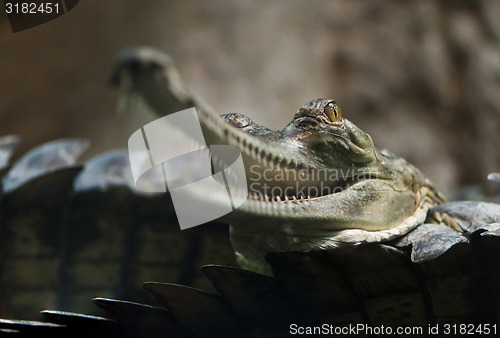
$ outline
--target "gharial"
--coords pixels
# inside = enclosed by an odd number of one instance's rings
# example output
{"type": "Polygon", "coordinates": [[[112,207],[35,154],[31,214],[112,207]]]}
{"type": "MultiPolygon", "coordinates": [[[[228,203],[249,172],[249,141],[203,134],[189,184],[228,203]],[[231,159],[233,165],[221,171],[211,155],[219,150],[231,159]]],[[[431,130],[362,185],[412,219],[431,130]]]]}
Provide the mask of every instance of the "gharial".
{"type": "MultiPolygon", "coordinates": [[[[179,285],[151,283],[145,284],[164,308],[99,298],[94,302],[109,311],[115,332],[136,334],[169,333],[176,335],[197,335],[286,334],[292,322],[312,326],[327,322],[337,325],[352,324],[418,326],[453,323],[474,324],[474,328],[496,328],[500,317],[499,268],[500,205],[483,202],[447,202],[445,198],[417,168],[390,152],[377,150],[369,136],[344,117],[334,100],[316,99],[302,106],[288,125],[278,132],[259,125],[243,115],[233,113],[220,116],[201,100],[185,89],[168,57],[154,50],[144,48],[125,52],[114,69],[112,83],[119,87],[123,96],[139,95],[161,116],[195,106],[208,144],[230,144],[242,153],[250,193],[245,203],[220,220],[230,224],[230,238],[241,268],[208,265],[202,269],[220,294],[213,294],[179,285]],[[201,306],[194,309],[185,302],[195,302],[201,306]]],[[[77,323],[98,321],[92,317],[48,310],[46,317],[61,327],[75,330],[77,323]]],[[[208,192],[194,191],[201,201],[208,192]]],[[[219,196],[211,194],[211,202],[217,203],[219,196]]]]}

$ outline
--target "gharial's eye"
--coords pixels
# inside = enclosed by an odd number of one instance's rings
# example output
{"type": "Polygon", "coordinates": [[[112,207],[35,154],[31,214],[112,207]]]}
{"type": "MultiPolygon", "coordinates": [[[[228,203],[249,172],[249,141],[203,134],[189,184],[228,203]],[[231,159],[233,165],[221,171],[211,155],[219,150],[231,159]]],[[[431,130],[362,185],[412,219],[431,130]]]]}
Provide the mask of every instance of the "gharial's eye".
{"type": "Polygon", "coordinates": [[[338,122],[342,120],[341,112],[340,109],[334,101],[330,101],[324,109],[324,111],[327,116],[331,122],[338,122]]]}

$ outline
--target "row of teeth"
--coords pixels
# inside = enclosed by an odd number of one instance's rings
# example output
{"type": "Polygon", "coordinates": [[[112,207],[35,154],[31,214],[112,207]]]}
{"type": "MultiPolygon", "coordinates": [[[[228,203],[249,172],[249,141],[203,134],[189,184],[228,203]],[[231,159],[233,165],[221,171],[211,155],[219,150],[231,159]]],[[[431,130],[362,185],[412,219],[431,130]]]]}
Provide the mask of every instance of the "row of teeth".
{"type": "MultiPolygon", "coordinates": [[[[241,139],[238,135],[231,134],[230,137],[231,143],[241,149],[249,156],[253,159],[263,164],[263,166],[278,170],[282,168],[298,168],[299,166],[298,162],[294,159],[290,160],[279,156],[274,156],[270,153],[267,153],[263,150],[261,150],[252,143],[248,142],[246,138],[241,139]]],[[[301,201],[310,200],[312,196],[306,196],[302,194],[290,197],[286,196],[282,197],[278,196],[271,196],[257,192],[249,193],[249,197],[254,200],[264,202],[272,202],[297,203],[301,201]]],[[[226,129],[224,132],[227,135],[230,131],[226,129]]]]}
{"type": "MultiPolygon", "coordinates": [[[[242,137],[231,132],[230,128],[224,127],[219,135],[229,139],[230,144],[234,145],[243,150],[250,157],[258,162],[260,162],[265,166],[273,169],[290,168],[288,169],[300,168],[303,166],[294,159],[289,159],[283,158],[278,155],[274,156],[270,153],[266,153],[265,150],[260,149],[244,136],[242,137]]],[[[217,130],[220,125],[220,120],[213,121],[212,116],[207,114],[206,117],[205,124],[212,130],[217,130]]]]}
{"type": "Polygon", "coordinates": [[[252,192],[254,193],[249,193],[249,197],[253,199],[254,200],[265,202],[284,202],[286,203],[291,202],[291,203],[303,201],[307,200],[311,200],[312,196],[306,196],[302,194],[298,197],[294,196],[290,197],[286,196],[283,198],[279,196],[268,196],[267,194],[263,194],[256,192],[252,192]]]}
{"type": "Polygon", "coordinates": [[[255,146],[251,143],[247,143],[247,139],[244,137],[242,141],[239,136],[232,134],[231,137],[231,143],[237,145],[241,149],[243,149],[246,154],[258,162],[261,162],[265,167],[269,167],[272,169],[280,170],[281,168],[285,168],[289,169],[298,168],[299,164],[296,159],[291,159],[283,158],[278,155],[274,156],[270,153],[266,153],[265,150],[261,150],[255,146]]]}
{"type": "MultiPolygon", "coordinates": [[[[257,162],[261,162],[263,165],[272,169],[280,170],[282,168],[292,169],[301,167],[296,159],[287,159],[279,156],[274,156],[270,153],[268,154],[263,150],[259,150],[259,148],[252,143],[247,141],[247,137],[240,138],[240,136],[230,132],[229,128],[224,128],[223,131],[224,136],[229,138],[230,143],[236,146],[257,162]]],[[[254,200],[264,202],[273,202],[296,203],[311,199],[311,196],[302,195],[289,197],[285,195],[283,199],[279,196],[270,196],[258,192],[254,192],[249,194],[249,197],[254,200]]],[[[208,119],[206,123],[216,129],[217,122],[208,119]]]]}

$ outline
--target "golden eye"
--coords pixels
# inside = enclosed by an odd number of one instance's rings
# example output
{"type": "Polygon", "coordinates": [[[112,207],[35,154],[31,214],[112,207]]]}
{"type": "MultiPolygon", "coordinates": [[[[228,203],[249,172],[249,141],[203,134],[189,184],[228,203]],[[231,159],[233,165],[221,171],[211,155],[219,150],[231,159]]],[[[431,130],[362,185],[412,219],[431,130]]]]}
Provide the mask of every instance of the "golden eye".
{"type": "Polygon", "coordinates": [[[342,120],[341,112],[340,109],[334,101],[332,101],[328,103],[324,110],[325,113],[331,122],[338,122],[342,120]]]}

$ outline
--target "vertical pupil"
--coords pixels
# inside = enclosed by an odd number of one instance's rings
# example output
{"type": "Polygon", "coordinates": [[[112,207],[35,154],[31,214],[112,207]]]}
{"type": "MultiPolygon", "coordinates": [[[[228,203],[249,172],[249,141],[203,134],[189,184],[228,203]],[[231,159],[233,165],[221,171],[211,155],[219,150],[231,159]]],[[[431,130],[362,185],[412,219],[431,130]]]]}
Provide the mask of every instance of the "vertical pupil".
{"type": "Polygon", "coordinates": [[[332,117],[336,118],[337,117],[337,113],[332,103],[330,103],[329,106],[331,108],[330,110],[332,114],[332,117]]]}

